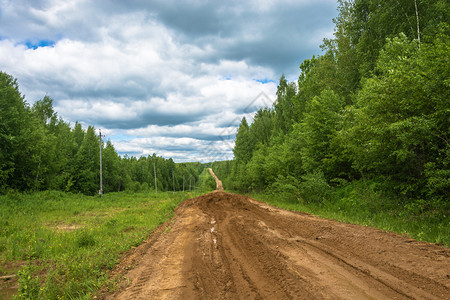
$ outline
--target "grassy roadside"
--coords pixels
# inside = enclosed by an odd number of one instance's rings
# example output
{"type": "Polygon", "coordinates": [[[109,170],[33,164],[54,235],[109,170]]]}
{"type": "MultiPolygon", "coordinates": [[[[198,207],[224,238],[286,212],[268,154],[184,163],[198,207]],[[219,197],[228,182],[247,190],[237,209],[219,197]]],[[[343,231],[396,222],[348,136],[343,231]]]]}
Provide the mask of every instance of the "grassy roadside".
{"type": "MultiPolygon", "coordinates": [[[[174,208],[185,199],[197,196],[202,193],[175,192],[130,194],[126,193],[106,193],[103,198],[49,191],[31,194],[11,194],[0,197],[0,277],[14,274],[13,281],[17,280],[20,285],[16,298],[23,299],[90,299],[100,287],[107,286],[114,289],[114,283],[109,280],[107,274],[118,261],[122,253],[139,244],[159,225],[171,218],[174,208]]],[[[11,291],[2,293],[3,283],[0,287],[0,299],[10,296],[11,291]]]]}
{"type": "Polygon", "coordinates": [[[379,199],[367,199],[363,192],[355,190],[349,191],[338,190],[333,198],[334,200],[325,201],[321,203],[307,203],[300,201],[288,201],[274,194],[260,193],[253,193],[249,194],[250,197],[267,203],[274,206],[288,210],[305,212],[325,218],[332,219],[343,222],[357,224],[365,226],[375,227],[383,230],[395,232],[418,240],[443,245],[450,247],[450,215],[436,217],[432,214],[420,214],[399,204],[387,204],[392,201],[383,201],[382,197],[378,195],[379,199]]]}

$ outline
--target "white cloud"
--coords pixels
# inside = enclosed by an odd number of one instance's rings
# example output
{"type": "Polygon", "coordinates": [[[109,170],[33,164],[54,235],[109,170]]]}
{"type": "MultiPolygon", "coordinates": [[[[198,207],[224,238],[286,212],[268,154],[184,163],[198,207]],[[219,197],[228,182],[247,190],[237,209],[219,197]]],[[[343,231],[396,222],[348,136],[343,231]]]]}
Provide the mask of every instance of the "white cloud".
{"type": "Polygon", "coordinates": [[[331,22],[336,6],[335,1],[296,1],[204,2],[176,2],[159,1],[143,2],[64,0],[33,1],[21,0],[2,0],[0,4],[0,69],[16,77],[29,104],[47,95],[53,98],[56,111],[67,121],[93,125],[106,131],[119,152],[145,156],[154,152],[179,160],[204,159],[210,154],[203,149],[213,149],[220,155],[232,156],[232,141],[224,141],[222,137],[232,135],[244,115],[250,118],[258,107],[270,105],[275,98],[277,82],[283,71],[294,78],[300,62],[316,53],[322,37],[328,37],[333,27],[331,22]],[[39,47],[40,41],[46,41],[53,46],[39,47]]]}

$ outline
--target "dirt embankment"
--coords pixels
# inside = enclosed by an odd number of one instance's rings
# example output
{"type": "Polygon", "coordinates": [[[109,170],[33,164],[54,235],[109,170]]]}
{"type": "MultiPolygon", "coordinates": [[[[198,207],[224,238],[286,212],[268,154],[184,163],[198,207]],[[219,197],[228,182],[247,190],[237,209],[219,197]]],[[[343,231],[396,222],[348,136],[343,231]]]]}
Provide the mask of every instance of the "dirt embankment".
{"type": "Polygon", "coordinates": [[[340,223],[301,213],[294,213],[278,209],[246,197],[218,191],[188,200],[180,205],[172,222],[161,228],[145,243],[124,259],[117,271],[128,279],[122,281],[122,290],[107,298],[112,299],[450,299],[450,249],[414,240],[376,229],[340,223]],[[129,266],[132,271],[124,272],[129,266]]]}

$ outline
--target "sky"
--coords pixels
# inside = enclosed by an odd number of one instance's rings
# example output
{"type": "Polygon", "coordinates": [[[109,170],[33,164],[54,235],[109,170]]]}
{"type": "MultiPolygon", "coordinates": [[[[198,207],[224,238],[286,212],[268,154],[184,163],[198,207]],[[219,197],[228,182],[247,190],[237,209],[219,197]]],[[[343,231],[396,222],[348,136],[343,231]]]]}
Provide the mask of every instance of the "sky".
{"type": "Polygon", "coordinates": [[[332,19],[337,16],[337,2],[330,0],[263,0],[213,1],[195,0],[185,1],[163,0],[0,0],[0,70],[17,78],[20,90],[30,105],[47,95],[53,99],[56,113],[72,125],[77,121],[85,127],[92,125],[110,140],[119,154],[129,156],[156,155],[173,159],[177,162],[194,161],[205,162],[232,159],[235,135],[240,122],[244,116],[251,121],[257,110],[263,106],[271,107],[276,98],[277,83],[283,73],[289,81],[295,81],[300,74],[299,65],[304,60],[319,54],[323,38],[332,38],[334,29],[332,19]]]}

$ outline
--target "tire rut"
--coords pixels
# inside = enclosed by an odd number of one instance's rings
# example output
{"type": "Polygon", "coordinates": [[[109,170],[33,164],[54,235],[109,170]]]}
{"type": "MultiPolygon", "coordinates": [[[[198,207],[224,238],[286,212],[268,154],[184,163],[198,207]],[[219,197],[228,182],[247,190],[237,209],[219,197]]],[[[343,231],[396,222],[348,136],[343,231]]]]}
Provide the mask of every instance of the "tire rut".
{"type": "Polygon", "coordinates": [[[177,209],[170,232],[158,236],[152,242],[153,246],[141,252],[141,257],[135,259],[137,267],[128,273],[129,286],[108,297],[111,299],[222,299],[450,299],[450,249],[416,241],[391,233],[372,228],[336,222],[306,214],[285,211],[243,196],[217,191],[184,201],[177,209]]]}

